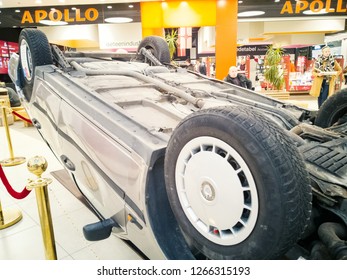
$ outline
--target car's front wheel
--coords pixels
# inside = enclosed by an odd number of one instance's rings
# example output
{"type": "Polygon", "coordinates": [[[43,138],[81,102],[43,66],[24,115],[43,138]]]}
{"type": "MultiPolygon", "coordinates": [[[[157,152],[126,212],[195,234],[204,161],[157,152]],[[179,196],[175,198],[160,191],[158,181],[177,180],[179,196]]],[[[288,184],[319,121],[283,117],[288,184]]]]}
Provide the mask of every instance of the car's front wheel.
{"type": "Polygon", "coordinates": [[[278,259],[299,239],[305,228],[311,213],[311,191],[307,172],[301,156],[293,143],[278,126],[260,114],[242,107],[222,107],[195,113],[183,120],[175,130],[168,144],[165,161],[165,181],[170,204],[180,227],[193,253],[211,259],[278,259]]]}

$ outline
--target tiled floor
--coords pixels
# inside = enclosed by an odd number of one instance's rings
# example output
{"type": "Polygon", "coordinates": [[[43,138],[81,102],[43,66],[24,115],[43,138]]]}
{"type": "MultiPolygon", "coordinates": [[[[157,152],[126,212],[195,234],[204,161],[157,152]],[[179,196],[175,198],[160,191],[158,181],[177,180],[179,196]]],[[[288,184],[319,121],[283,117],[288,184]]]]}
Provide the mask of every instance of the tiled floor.
{"type": "MultiPolygon", "coordinates": [[[[85,224],[96,222],[97,218],[78,200],[49,173],[63,168],[42,140],[34,127],[25,127],[23,121],[18,121],[9,127],[14,157],[24,156],[27,160],[36,155],[45,157],[48,162],[48,170],[41,176],[52,178],[53,182],[49,186],[49,195],[58,260],[68,259],[85,260],[136,260],[143,259],[128,244],[114,236],[102,241],[90,242],[83,237],[82,228],[85,224]]],[[[25,199],[18,200],[11,197],[0,181],[0,197],[3,213],[12,208],[20,210],[23,216],[22,220],[10,227],[0,230],[0,260],[44,260],[45,256],[35,194],[33,190],[25,199]]],[[[9,182],[19,193],[27,183],[27,178],[36,178],[28,170],[25,163],[11,167],[2,167],[9,182]]],[[[293,96],[287,101],[311,109],[317,109],[317,99],[306,96],[293,96]]],[[[10,157],[7,138],[4,127],[0,127],[0,161],[10,157]]]]}

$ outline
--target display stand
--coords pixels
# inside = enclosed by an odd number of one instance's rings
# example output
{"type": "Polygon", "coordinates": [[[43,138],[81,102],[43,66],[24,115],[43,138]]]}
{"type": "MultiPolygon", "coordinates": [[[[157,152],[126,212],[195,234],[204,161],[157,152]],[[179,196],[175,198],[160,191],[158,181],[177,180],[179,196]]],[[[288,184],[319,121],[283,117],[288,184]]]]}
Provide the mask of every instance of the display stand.
{"type": "Polygon", "coordinates": [[[23,157],[14,157],[11,139],[8,124],[6,110],[6,108],[0,100],[0,104],[2,109],[2,113],[4,125],[6,133],[9,150],[10,154],[10,158],[0,161],[0,164],[3,166],[13,166],[21,164],[25,162],[27,158],[23,157]]]}
{"type": "Polygon", "coordinates": [[[4,211],[3,211],[1,203],[1,199],[0,201],[0,230],[7,228],[15,224],[21,220],[22,218],[22,214],[19,210],[15,209],[7,209],[4,211]]]}
{"type": "Polygon", "coordinates": [[[49,178],[42,178],[41,175],[47,168],[48,164],[44,157],[37,156],[28,160],[27,166],[29,171],[37,176],[37,178],[33,180],[29,180],[29,183],[26,188],[30,190],[35,189],[37,203],[40,220],[42,235],[44,243],[46,259],[49,260],[57,260],[57,255],[56,251],[55,242],[51,212],[49,199],[48,192],[48,186],[53,180],[49,178]]]}

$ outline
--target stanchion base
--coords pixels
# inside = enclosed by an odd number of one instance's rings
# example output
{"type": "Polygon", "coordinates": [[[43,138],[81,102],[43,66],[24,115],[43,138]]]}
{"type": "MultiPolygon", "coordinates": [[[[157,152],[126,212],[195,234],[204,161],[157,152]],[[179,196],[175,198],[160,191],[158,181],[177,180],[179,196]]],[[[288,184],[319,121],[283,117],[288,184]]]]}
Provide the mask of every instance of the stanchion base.
{"type": "Polygon", "coordinates": [[[21,220],[22,218],[22,214],[19,210],[13,209],[6,210],[6,209],[2,212],[4,220],[3,223],[0,223],[0,230],[7,228],[15,224],[21,220]]]}
{"type": "Polygon", "coordinates": [[[13,157],[15,158],[11,158],[0,161],[1,166],[14,166],[19,165],[25,162],[26,162],[26,158],[24,157],[13,157]]]}

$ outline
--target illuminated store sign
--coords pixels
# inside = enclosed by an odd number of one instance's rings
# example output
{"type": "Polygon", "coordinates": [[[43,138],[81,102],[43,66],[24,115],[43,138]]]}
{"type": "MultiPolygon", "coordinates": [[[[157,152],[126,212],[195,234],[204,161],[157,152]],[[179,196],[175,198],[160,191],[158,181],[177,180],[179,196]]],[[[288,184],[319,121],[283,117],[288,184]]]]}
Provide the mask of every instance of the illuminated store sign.
{"type": "MultiPolygon", "coordinates": [[[[0,28],[9,27],[31,27],[44,26],[47,21],[54,23],[63,23],[69,25],[94,24],[107,23],[120,23],[114,19],[119,19],[130,18],[134,22],[142,22],[140,2],[128,3],[97,4],[51,7],[47,6],[35,7],[9,8],[0,8],[0,28]]],[[[267,11],[255,18],[299,17],[307,17],[307,15],[318,15],[323,18],[332,16],[345,17],[347,13],[347,0],[315,0],[311,1],[301,0],[299,1],[289,0],[276,3],[269,1],[264,1],[261,5],[262,10],[267,11]]],[[[238,12],[242,13],[254,10],[254,6],[259,4],[259,0],[250,0],[238,6],[238,12]]],[[[148,17],[151,18],[151,10],[148,10],[148,17]]],[[[155,19],[158,23],[163,21],[155,19]]],[[[216,2],[210,0],[208,2],[216,2]]],[[[172,19],[176,18],[172,15],[172,19]]],[[[165,21],[169,20],[166,17],[165,21]]]]}
{"type": "Polygon", "coordinates": [[[335,1],[329,0],[324,1],[318,0],[316,0],[309,3],[309,1],[298,1],[294,4],[293,5],[291,1],[286,1],[284,4],[280,13],[283,14],[300,14],[306,11],[311,11],[313,14],[316,13],[324,12],[329,13],[345,13],[347,12],[346,5],[346,1],[342,0],[335,1]]]}
{"type": "Polygon", "coordinates": [[[88,8],[82,13],[80,9],[75,9],[73,14],[71,15],[71,9],[65,9],[61,10],[57,9],[53,9],[48,12],[45,10],[36,10],[34,11],[24,10],[21,22],[22,24],[29,23],[39,23],[43,20],[59,21],[72,22],[86,22],[84,21],[95,22],[99,17],[99,13],[97,9],[93,8],[88,8]]]}
{"type": "Polygon", "coordinates": [[[63,23],[66,25],[78,25],[93,24],[108,23],[110,18],[115,19],[127,17],[131,19],[132,22],[141,22],[140,3],[114,3],[110,4],[99,4],[85,5],[63,6],[49,7],[51,6],[13,8],[0,8],[0,28],[7,27],[33,27],[49,25],[59,25],[59,23],[63,23]]]}

